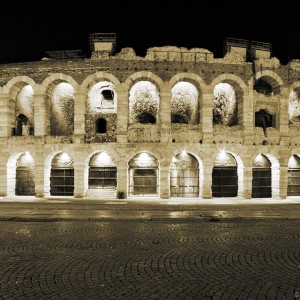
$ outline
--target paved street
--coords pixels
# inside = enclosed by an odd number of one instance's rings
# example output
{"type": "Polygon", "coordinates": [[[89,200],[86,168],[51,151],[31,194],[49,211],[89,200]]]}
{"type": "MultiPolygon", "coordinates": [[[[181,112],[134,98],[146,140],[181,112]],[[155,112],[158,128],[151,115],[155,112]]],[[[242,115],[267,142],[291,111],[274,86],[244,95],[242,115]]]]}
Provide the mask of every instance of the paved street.
{"type": "Polygon", "coordinates": [[[198,299],[300,299],[300,218],[295,218],[294,211],[297,206],[293,205],[278,208],[275,204],[273,209],[268,206],[246,206],[242,208],[238,206],[220,207],[216,206],[190,206],[188,210],[183,210],[181,206],[147,205],[96,203],[87,206],[81,202],[69,207],[67,202],[60,201],[56,204],[34,203],[0,203],[0,262],[1,299],[135,299],[198,299]],[[240,218],[239,214],[244,214],[245,218],[240,218]]]}

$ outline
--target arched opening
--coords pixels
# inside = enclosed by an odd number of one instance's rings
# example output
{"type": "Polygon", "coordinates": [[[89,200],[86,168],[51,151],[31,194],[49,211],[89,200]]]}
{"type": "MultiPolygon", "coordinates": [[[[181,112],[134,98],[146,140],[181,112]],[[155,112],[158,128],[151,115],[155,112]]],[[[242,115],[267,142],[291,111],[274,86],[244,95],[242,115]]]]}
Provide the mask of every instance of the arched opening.
{"type": "Polygon", "coordinates": [[[159,168],[157,159],[153,155],[146,152],[141,152],[133,157],[129,162],[129,195],[158,195],[158,174],[159,168]]]}
{"type": "Polygon", "coordinates": [[[288,110],[289,124],[295,124],[299,125],[300,123],[300,88],[298,88],[291,91],[289,97],[289,105],[288,110]]]}
{"type": "Polygon", "coordinates": [[[24,83],[25,82],[18,82],[12,89],[12,101],[9,102],[10,111],[12,130],[12,135],[21,136],[34,135],[34,94],[32,86],[24,83]]]}
{"type": "Polygon", "coordinates": [[[154,84],[149,81],[139,81],[133,85],[130,91],[129,98],[129,123],[156,123],[158,115],[159,105],[159,92],[157,88],[154,84]]]}
{"type": "Polygon", "coordinates": [[[107,131],[107,121],[103,118],[98,118],[96,121],[96,133],[106,133],[107,131]]]}
{"type": "Polygon", "coordinates": [[[197,159],[192,155],[183,151],[175,156],[172,160],[170,172],[170,197],[194,198],[199,196],[199,164],[197,159]]]}
{"type": "Polygon", "coordinates": [[[74,174],[73,161],[68,154],[64,152],[60,152],[53,158],[51,163],[50,184],[50,196],[74,196],[74,174]]]}
{"type": "Polygon", "coordinates": [[[172,89],[171,110],[171,119],[172,123],[193,124],[199,124],[199,93],[197,89],[193,84],[189,82],[181,81],[176,84],[172,89]]]}
{"type": "Polygon", "coordinates": [[[91,157],[89,164],[89,170],[88,189],[101,189],[101,195],[113,194],[115,194],[116,189],[117,185],[117,168],[115,163],[112,157],[107,153],[103,151],[95,154],[91,157]]]}
{"type": "Polygon", "coordinates": [[[112,107],[114,104],[114,94],[113,90],[109,89],[105,89],[101,91],[102,96],[102,100],[101,103],[103,107],[112,107]]]}
{"type": "Polygon", "coordinates": [[[26,196],[34,196],[35,194],[34,170],[34,161],[31,155],[27,152],[21,154],[17,160],[16,165],[16,178],[15,191],[15,195],[26,196]]]}
{"type": "Polygon", "coordinates": [[[53,136],[68,136],[73,134],[74,128],[74,89],[72,85],[65,82],[61,82],[56,85],[51,86],[48,91],[50,98],[50,134],[53,136]]]}
{"type": "Polygon", "coordinates": [[[100,110],[104,111],[107,113],[116,113],[117,95],[115,91],[115,86],[110,82],[106,81],[102,81],[96,83],[90,88],[87,99],[87,112],[97,112],[100,110]]]}
{"type": "Polygon", "coordinates": [[[238,185],[237,164],[235,158],[230,154],[224,151],[220,151],[215,160],[213,169],[212,174],[212,197],[236,197],[238,192],[238,185]]]}
{"type": "Polygon", "coordinates": [[[287,196],[299,196],[300,194],[300,157],[297,155],[292,155],[289,160],[288,165],[288,179],[287,196]]]}
{"type": "Polygon", "coordinates": [[[255,127],[259,127],[263,128],[264,133],[267,127],[272,127],[273,123],[273,119],[271,114],[269,114],[266,110],[262,109],[261,109],[257,112],[255,112],[255,127]]]}
{"type": "Polygon", "coordinates": [[[271,163],[270,161],[265,155],[259,154],[253,163],[252,170],[252,198],[271,198],[272,196],[272,182],[271,163]]]}
{"type": "Polygon", "coordinates": [[[227,83],[220,83],[215,86],[213,93],[213,124],[220,124],[229,126],[233,126],[238,124],[238,113],[237,109],[238,109],[235,91],[231,85],[227,83]]]}
{"type": "Polygon", "coordinates": [[[271,83],[266,80],[267,77],[264,78],[266,79],[260,78],[255,81],[253,88],[256,92],[266,95],[272,95],[273,93],[273,88],[271,84],[271,83]]]}
{"type": "Polygon", "coordinates": [[[15,135],[18,136],[22,136],[22,135],[26,136],[30,134],[30,126],[28,118],[25,115],[21,114],[17,116],[16,120],[15,135]]]}

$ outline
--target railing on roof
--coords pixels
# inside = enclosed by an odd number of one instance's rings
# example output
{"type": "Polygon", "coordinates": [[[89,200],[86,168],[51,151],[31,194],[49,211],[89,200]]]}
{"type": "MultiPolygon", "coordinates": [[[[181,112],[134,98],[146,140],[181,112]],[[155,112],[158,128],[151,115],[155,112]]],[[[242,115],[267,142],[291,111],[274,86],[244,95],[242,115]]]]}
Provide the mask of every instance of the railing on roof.
{"type": "Polygon", "coordinates": [[[260,42],[256,41],[251,41],[251,49],[263,50],[264,51],[270,51],[271,53],[271,43],[260,42]]]}
{"type": "Polygon", "coordinates": [[[89,34],[89,36],[90,40],[97,41],[111,42],[115,42],[116,40],[116,34],[114,33],[91,33],[93,34],[89,34]]]}
{"type": "Polygon", "coordinates": [[[66,50],[50,51],[46,51],[46,53],[50,58],[59,59],[67,59],[80,58],[84,58],[85,56],[85,55],[81,49],[75,49],[73,50],[66,50]]]}
{"type": "Polygon", "coordinates": [[[227,46],[231,46],[247,48],[249,47],[249,41],[244,39],[228,38],[227,37],[225,41],[226,45],[227,46]]]}

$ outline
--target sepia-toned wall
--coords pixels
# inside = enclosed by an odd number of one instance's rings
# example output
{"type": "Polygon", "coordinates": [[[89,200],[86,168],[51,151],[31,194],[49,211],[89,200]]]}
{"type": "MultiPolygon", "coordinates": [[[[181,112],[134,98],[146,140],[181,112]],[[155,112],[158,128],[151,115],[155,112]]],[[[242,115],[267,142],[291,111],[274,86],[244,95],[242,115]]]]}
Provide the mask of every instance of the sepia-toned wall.
{"type": "Polygon", "coordinates": [[[115,55],[106,55],[94,52],[90,59],[46,60],[23,63],[0,65],[0,142],[1,146],[0,171],[0,196],[16,195],[16,171],[19,157],[28,152],[33,159],[35,195],[39,197],[50,197],[51,162],[57,153],[66,152],[71,158],[74,171],[74,197],[79,198],[89,196],[89,161],[95,153],[106,152],[112,157],[117,170],[116,189],[114,197],[118,197],[118,192],[123,192],[125,196],[130,196],[130,162],[138,153],[147,152],[157,159],[157,197],[170,198],[170,171],[173,158],[184,150],[198,161],[199,179],[197,198],[212,198],[212,173],[219,152],[224,151],[233,156],[236,162],[238,181],[237,197],[251,198],[252,188],[252,168],[256,157],[261,154],[269,160],[272,171],[272,184],[271,197],[286,198],[288,189],[288,162],[293,155],[300,155],[300,109],[298,95],[300,84],[300,62],[294,61],[284,66],[275,58],[259,58],[250,62],[235,53],[229,52],[222,58],[214,58],[212,53],[205,49],[188,49],[175,47],[156,47],[149,49],[145,58],[136,56],[133,49],[127,48],[115,55]]]}

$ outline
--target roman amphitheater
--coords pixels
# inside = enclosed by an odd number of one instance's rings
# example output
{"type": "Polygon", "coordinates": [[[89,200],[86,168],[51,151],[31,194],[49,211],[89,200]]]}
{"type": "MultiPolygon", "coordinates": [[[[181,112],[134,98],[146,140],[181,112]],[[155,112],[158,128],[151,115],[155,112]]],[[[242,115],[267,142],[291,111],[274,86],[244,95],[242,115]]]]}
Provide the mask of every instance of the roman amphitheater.
{"type": "Polygon", "coordinates": [[[82,56],[79,50],[50,51],[38,61],[0,64],[0,134],[1,150],[0,173],[0,197],[29,196],[53,198],[58,197],[122,199],[140,197],[147,199],[190,198],[201,199],[219,197],[260,198],[286,198],[300,195],[300,60],[292,60],[283,66],[277,57],[273,57],[270,43],[228,38],[224,41],[224,56],[216,59],[211,51],[201,48],[190,49],[173,46],[153,47],[148,49],[145,57],[137,56],[133,48],[124,48],[116,52],[116,35],[111,33],[95,33],[89,35],[90,55],[82,56]]]}

